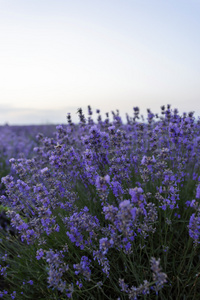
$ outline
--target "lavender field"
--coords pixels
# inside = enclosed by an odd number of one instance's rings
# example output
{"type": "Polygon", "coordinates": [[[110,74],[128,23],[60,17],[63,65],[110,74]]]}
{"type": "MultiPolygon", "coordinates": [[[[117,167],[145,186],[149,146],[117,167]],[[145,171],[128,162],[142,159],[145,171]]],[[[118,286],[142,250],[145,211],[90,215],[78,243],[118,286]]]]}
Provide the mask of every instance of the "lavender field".
{"type": "Polygon", "coordinates": [[[98,110],[93,114],[90,105],[86,116],[79,108],[78,113],[80,121],[78,125],[73,123],[73,118],[68,114],[66,124],[57,126],[0,126],[0,173],[1,179],[0,194],[0,299],[75,299],[113,299],[117,300],[130,299],[200,299],[200,118],[195,119],[193,111],[179,115],[178,110],[167,105],[162,107],[159,115],[155,114],[148,108],[146,120],[141,115],[137,106],[128,114],[126,124],[123,123],[118,111],[109,113],[104,118],[98,110]]]}

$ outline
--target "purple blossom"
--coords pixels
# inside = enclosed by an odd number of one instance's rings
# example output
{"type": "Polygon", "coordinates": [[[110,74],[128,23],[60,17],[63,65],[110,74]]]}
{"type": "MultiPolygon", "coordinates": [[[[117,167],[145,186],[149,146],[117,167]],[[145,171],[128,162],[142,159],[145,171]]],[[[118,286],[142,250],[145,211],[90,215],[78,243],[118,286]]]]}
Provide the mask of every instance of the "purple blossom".
{"type": "Polygon", "coordinates": [[[142,161],[141,159],[141,164],[144,165],[145,165],[146,161],[146,156],[143,156],[142,161]]]}
{"type": "Polygon", "coordinates": [[[110,183],[110,177],[111,176],[107,175],[103,177],[100,177],[98,174],[96,178],[96,184],[95,182],[97,189],[104,191],[106,191],[108,187],[108,186],[110,183]]]}
{"type": "Polygon", "coordinates": [[[99,245],[100,245],[99,247],[103,254],[103,255],[107,254],[107,253],[110,247],[111,248],[114,244],[114,243],[112,239],[109,240],[108,238],[101,238],[99,241],[99,245]]]}
{"type": "Polygon", "coordinates": [[[200,183],[197,187],[196,192],[196,198],[199,199],[200,199],[200,183]]]}
{"type": "Polygon", "coordinates": [[[16,291],[14,291],[10,294],[11,298],[11,299],[15,299],[16,293],[16,291]]]}
{"type": "Polygon", "coordinates": [[[156,260],[153,256],[151,259],[151,269],[153,272],[153,280],[155,281],[156,285],[155,290],[158,291],[163,287],[163,284],[167,282],[167,275],[165,273],[161,272],[160,263],[160,259],[156,260]]]}
{"type": "Polygon", "coordinates": [[[38,251],[37,249],[37,255],[36,256],[37,260],[40,260],[44,255],[44,250],[43,249],[39,249],[38,251]]]}
{"type": "Polygon", "coordinates": [[[193,213],[190,218],[189,224],[188,226],[189,230],[189,234],[192,239],[194,240],[194,244],[197,245],[199,243],[200,243],[199,239],[200,237],[200,213],[197,214],[197,216],[193,213]]]}
{"type": "Polygon", "coordinates": [[[90,266],[91,260],[87,258],[89,257],[83,256],[82,255],[81,260],[79,264],[74,264],[73,266],[76,271],[75,272],[76,275],[81,274],[83,275],[85,279],[89,281],[91,276],[91,271],[90,266]]]}

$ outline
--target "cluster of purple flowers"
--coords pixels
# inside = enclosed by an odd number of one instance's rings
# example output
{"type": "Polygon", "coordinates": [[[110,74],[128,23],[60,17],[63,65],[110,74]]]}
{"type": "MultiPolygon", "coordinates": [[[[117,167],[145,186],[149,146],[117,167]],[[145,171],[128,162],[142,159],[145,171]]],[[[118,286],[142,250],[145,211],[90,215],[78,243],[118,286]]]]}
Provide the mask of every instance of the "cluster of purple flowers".
{"type": "MultiPolygon", "coordinates": [[[[196,246],[200,241],[200,206],[198,202],[200,198],[200,186],[198,174],[200,165],[200,119],[196,123],[192,112],[179,117],[178,110],[172,110],[168,104],[167,108],[163,107],[160,118],[149,110],[147,121],[140,120],[139,107],[134,107],[134,117],[127,116],[127,124],[123,124],[118,112],[112,114],[112,120],[107,116],[104,122],[98,111],[98,120],[96,125],[92,118],[92,111],[90,106],[88,121],[84,116],[82,110],[79,110],[80,124],[76,125],[72,123],[70,115],[67,116],[68,124],[57,126],[55,134],[47,137],[40,133],[30,146],[35,149],[31,154],[28,146],[22,141],[23,147],[18,141],[17,146],[27,149],[20,158],[13,149],[8,155],[12,169],[12,173],[1,179],[6,188],[6,192],[0,199],[1,203],[8,208],[7,213],[11,223],[23,243],[31,244],[38,243],[36,259],[45,261],[47,266],[47,287],[55,289],[71,298],[76,285],[80,290],[83,285],[83,280],[90,281],[93,275],[94,264],[98,262],[104,275],[110,276],[110,267],[109,255],[112,250],[128,255],[134,252],[135,239],[141,239],[141,244],[145,245],[145,241],[149,234],[153,235],[157,231],[158,214],[163,212],[164,219],[168,224],[172,224],[175,216],[179,216],[180,200],[180,190],[184,181],[191,177],[191,165],[193,180],[196,185],[196,193],[193,200],[186,203],[185,209],[194,209],[188,224],[188,237],[192,237],[196,246]],[[45,248],[47,236],[60,232],[59,218],[64,228],[66,241],[73,244],[77,249],[88,252],[88,256],[82,255],[73,266],[73,271],[77,282],[67,281],[67,273],[69,269],[69,264],[65,262],[65,251],[45,248]],[[95,200],[100,202],[98,215],[94,215],[91,207],[95,205],[95,200]],[[81,196],[78,191],[82,186],[84,191],[85,205],[81,207],[81,196]]],[[[129,299],[137,299],[137,295],[145,295],[150,293],[150,283],[146,280],[138,287],[129,287],[121,277],[119,281],[120,290],[129,295],[129,299]]],[[[158,292],[166,282],[167,275],[159,268],[160,259],[151,258],[151,266],[155,286],[154,291],[158,292]]],[[[10,128],[6,127],[2,134],[9,136],[10,128]]],[[[6,267],[1,266],[1,274],[6,275],[6,267]]],[[[1,151],[5,151],[3,145],[1,151]]]]}

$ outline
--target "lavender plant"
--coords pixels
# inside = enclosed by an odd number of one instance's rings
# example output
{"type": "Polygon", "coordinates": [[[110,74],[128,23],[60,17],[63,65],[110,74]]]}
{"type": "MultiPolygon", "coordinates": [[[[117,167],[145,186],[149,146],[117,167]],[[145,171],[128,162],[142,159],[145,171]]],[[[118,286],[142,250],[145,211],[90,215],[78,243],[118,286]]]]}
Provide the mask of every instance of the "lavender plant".
{"type": "Polygon", "coordinates": [[[132,116],[127,115],[127,124],[123,124],[119,111],[106,114],[105,121],[98,110],[97,124],[94,122],[92,108],[88,106],[88,119],[83,113],[82,109],[78,110],[80,121],[79,126],[73,123],[69,113],[67,117],[68,124],[57,126],[56,132],[48,135],[38,133],[31,152],[24,151],[24,155],[10,157],[11,172],[1,180],[6,189],[1,198],[2,207],[0,235],[0,268],[1,272],[0,297],[4,299],[178,299],[200,299],[200,258],[199,254],[200,232],[200,142],[200,119],[195,120],[193,112],[180,116],[177,109],[173,109],[168,105],[161,107],[161,115],[154,114],[148,108],[146,121],[140,116],[139,107],[134,107],[132,116]]]}

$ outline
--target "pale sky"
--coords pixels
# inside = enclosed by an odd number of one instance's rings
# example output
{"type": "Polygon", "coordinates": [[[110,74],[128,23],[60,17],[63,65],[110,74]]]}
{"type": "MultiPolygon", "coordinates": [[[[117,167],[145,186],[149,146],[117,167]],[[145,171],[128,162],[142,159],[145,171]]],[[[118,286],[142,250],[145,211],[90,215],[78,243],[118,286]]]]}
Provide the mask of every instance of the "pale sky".
{"type": "Polygon", "coordinates": [[[144,114],[148,107],[154,112],[160,112],[160,106],[168,103],[181,112],[195,111],[196,115],[200,115],[200,0],[71,0],[0,0],[0,124],[7,123],[11,124],[66,123],[66,116],[68,112],[72,112],[72,120],[77,120],[76,110],[80,107],[85,108],[90,104],[94,110],[98,108],[103,112],[119,109],[122,115],[126,112],[132,115],[133,106],[139,106],[144,114]]]}

